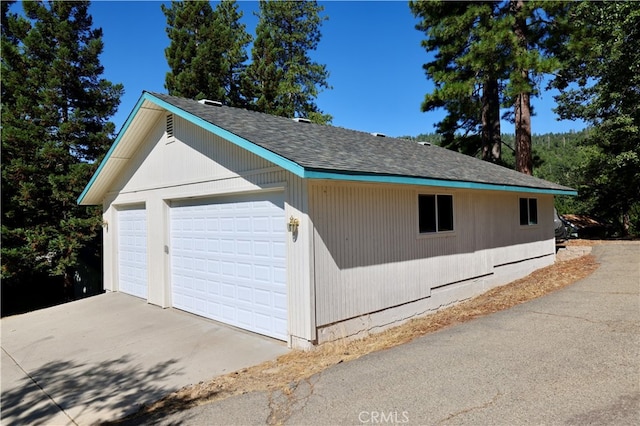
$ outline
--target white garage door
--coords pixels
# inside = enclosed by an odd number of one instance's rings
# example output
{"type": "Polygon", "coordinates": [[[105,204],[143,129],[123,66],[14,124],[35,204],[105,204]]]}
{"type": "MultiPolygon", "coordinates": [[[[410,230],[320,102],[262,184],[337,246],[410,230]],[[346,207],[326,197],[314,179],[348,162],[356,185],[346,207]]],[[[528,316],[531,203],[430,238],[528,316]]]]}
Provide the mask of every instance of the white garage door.
{"type": "Polygon", "coordinates": [[[143,207],[134,209],[124,209],[118,211],[118,263],[119,291],[146,299],[148,298],[147,289],[147,244],[146,211],[143,207]]]}
{"type": "Polygon", "coordinates": [[[284,196],[281,191],[248,197],[221,198],[205,203],[172,204],[171,213],[171,264],[172,298],[174,307],[248,330],[283,340],[287,339],[286,250],[285,242],[286,234],[284,214],[284,196]]]}

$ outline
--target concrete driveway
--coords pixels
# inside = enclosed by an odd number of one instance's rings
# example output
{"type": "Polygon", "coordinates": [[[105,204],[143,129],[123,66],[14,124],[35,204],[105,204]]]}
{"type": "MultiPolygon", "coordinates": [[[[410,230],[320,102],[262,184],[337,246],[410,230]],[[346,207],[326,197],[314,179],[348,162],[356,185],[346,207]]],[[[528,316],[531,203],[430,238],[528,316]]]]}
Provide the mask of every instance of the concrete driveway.
{"type": "Polygon", "coordinates": [[[22,315],[4,318],[0,321],[2,334],[1,424],[5,426],[31,424],[54,425],[87,425],[118,418],[136,411],[140,405],[151,402],[179,388],[271,359],[288,352],[285,343],[239,330],[180,311],[152,306],[137,298],[119,293],[108,293],[102,295],[22,315]]]}

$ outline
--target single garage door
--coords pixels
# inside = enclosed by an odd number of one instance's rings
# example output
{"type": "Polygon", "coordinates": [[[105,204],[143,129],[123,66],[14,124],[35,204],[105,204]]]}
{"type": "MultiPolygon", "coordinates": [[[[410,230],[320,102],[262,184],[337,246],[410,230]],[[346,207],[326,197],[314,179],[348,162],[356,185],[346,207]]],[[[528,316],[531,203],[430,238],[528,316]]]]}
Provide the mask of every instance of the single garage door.
{"type": "Polygon", "coordinates": [[[147,241],[146,210],[143,208],[129,208],[118,210],[117,214],[118,220],[118,266],[119,290],[125,293],[146,299],[148,298],[147,283],[147,241]]]}
{"type": "Polygon", "coordinates": [[[284,194],[280,192],[269,192],[264,194],[239,197],[225,197],[206,202],[173,203],[170,213],[172,302],[174,307],[212,319],[278,339],[287,340],[286,248],[285,243],[286,233],[284,213],[284,194]]]}

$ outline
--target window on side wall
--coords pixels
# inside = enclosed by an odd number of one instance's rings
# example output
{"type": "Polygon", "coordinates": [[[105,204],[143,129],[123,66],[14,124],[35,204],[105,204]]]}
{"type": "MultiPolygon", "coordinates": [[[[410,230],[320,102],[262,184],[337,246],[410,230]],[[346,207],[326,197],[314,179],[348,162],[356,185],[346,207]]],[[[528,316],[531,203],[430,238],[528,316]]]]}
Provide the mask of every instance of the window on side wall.
{"type": "Polygon", "coordinates": [[[454,230],[453,210],[453,196],[440,194],[418,194],[418,200],[419,222],[419,232],[422,234],[444,232],[449,232],[454,230]]]}
{"type": "Polygon", "coordinates": [[[520,225],[525,226],[530,225],[534,225],[538,224],[538,216],[537,199],[533,198],[519,198],[520,225]]]}

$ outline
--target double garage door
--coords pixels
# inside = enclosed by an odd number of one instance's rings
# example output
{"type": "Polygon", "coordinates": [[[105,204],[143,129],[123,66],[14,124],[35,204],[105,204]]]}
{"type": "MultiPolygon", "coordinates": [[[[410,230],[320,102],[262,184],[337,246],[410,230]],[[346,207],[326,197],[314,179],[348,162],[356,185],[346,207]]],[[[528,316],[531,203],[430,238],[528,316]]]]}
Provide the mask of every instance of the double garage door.
{"type": "MultiPolygon", "coordinates": [[[[173,307],[248,330],[283,340],[287,339],[286,246],[286,234],[284,212],[284,196],[282,191],[258,195],[218,198],[206,201],[173,202],[170,211],[170,259],[172,303],[173,307]]],[[[124,289],[121,282],[120,290],[146,298],[146,287],[144,296],[124,289]]]]}
{"type": "Polygon", "coordinates": [[[246,197],[222,198],[209,202],[174,203],[171,208],[170,221],[170,238],[172,297],[174,307],[235,326],[283,340],[287,340],[286,249],[285,240],[284,197],[282,192],[246,197]]]}

